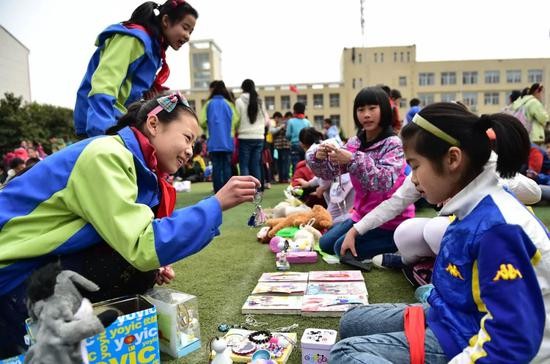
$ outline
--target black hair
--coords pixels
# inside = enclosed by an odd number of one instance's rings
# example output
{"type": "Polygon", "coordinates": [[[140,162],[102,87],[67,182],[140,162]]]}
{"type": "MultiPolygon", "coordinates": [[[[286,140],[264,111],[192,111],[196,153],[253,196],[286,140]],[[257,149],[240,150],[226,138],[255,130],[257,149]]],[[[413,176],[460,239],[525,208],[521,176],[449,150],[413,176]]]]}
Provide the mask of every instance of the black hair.
{"type": "Polygon", "coordinates": [[[332,119],[328,118],[326,118],[322,121],[325,123],[329,125],[332,125],[333,124],[332,119]]]}
{"type": "MultiPolygon", "coordinates": [[[[496,137],[496,146],[495,150],[498,156],[496,169],[503,178],[513,177],[527,160],[530,147],[529,136],[524,126],[512,115],[501,113],[478,116],[456,103],[441,102],[428,105],[420,111],[419,115],[443,131],[459,141],[461,150],[469,156],[471,175],[464,177],[472,179],[482,171],[489,158],[491,151],[491,144],[486,132],[491,127],[495,133],[496,137]]],[[[401,136],[405,149],[412,148],[419,154],[429,159],[437,172],[441,172],[443,159],[451,145],[447,142],[420,127],[414,123],[408,123],[401,131],[401,136]]]]}
{"type": "MultiPolygon", "coordinates": [[[[123,128],[128,126],[135,127],[143,133],[143,128],[148,117],[147,114],[159,105],[156,98],[149,100],[141,100],[130,104],[127,110],[127,113],[123,115],[118,119],[117,124],[107,129],[106,134],[109,135],[113,135],[123,128]]],[[[160,122],[167,124],[177,119],[182,112],[186,113],[194,117],[198,123],[198,118],[193,109],[178,102],[172,112],[168,112],[163,109],[158,113],[156,115],[160,122]]]]}
{"type": "Polygon", "coordinates": [[[520,97],[523,97],[529,94],[529,92],[530,88],[528,87],[524,87],[526,88],[522,89],[520,97]]]}
{"type": "Polygon", "coordinates": [[[393,112],[391,108],[389,97],[385,91],[380,87],[376,86],[374,87],[366,87],[359,91],[355,98],[353,108],[353,116],[356,127],[358,129],[357,136],[361,143],[361,148],[365,148],[381,140],[390,136],[395,135],[392,128],[393,112]],[[367,142],[365,133],[357,117],[358,108],[368,105],[378,105],[380,109],[380,120],[379,124],[382,130],[382,131],[374,140],[367,142]]]}
{"type": "Polygon", "coordinates": [[[515,101],[520,97],[521,97],[521,91],[519,90],[514,90],[510,92],[509,99],[512,104],[515,101]]]}
{"type": "Polygon", "coordinates": [[[304,114],[305,112],[306,107],[304,103],[300,102],[296,102],[293,106],[293,109],[294,113],[299,114],[304,114]]]}
{"type": "Polygon", "coordinates": [[[25,163],[26,162],[22,159],[18,157],[15,157],[10,161],[9,166],[10,169],[14,169],[21,165],[24,165],[25,163]]]}
{"type": "Polygon", "coordinates": [[[314,127],[306,127],[301,130],[299,134],[299,140],[304,146],[309,147],[314,144],[320,143],[323,139],[323,134],[315,129],[314,127]]]}
{"type": "Polygon", "coordinates": [[[155,2],[149,1],[143,3],[134,10],[129,20],[123,23],[124,24],[132,23],[142,25],[152,35],[157,38],[160,39],[162,35],[161,20],[166,14],[171,24],[178,22],[187,15],[192,15],[196,20],[198,17],[198,13],[187,1],[177,0],[167,0],[164,4],[160,5],[155,2]],[[155,15],[156,8],[158,11],[158,15],[155,15]]]}
{"type": "Polygon", "coordinates": [[[272,118],[274,119],[278,117],[282,118],[284,116],[280,113],[282,112],[277,111],[275,113],[274,111],[272,118]]]}
{"type": "MultiPolygon", "coordinates": [[[[285,111],[284,118],[291,118],[293,117],[293,113],[291,111],[287,111],[286,113],[285,111]]],[[[305,107],[304,110],[305,112],[305,107]]]]}
{"type": "Polygon", "coordinates": [[[533,83],[529,89],[528,94],[531,95],[532,95],[537,92],[542,90],[543,89],[543,85],[539,83],[533,83]]]}
{"type": "Polygon", "coordinates": [[[242,83],[241,87],[244,93],[249,93],[249,101],[247,110],[247,114],[251,124],[254,124],[258,116],[259,106],[261,102],[258,97],[257,90],[256,92],[254,81],[250,79],[245,79],[242,83]]]}
{"type": "Polygon", "coordinates": [[[410,107],[412,107],[420,105],[421,102],[420,101],[418,98],[412,98],[409,103],[410,107]]]}
{"type": "Polygon", "coordinates": [[[228,101],[232,102],[234,101],[231,96],[225,85],[224,81],[220,80],[214,80],[210,85],[211,92],[209,98],[207,99],[211,99],[211,98],[216,95],[220,95],[224,97],[228,101]]]}
{"type": "Polygon", "coordinates": [[[390,97],[393,99],[397,99],[402,98],[402,95],[400,91],[396,89],[391,89],[390,93],[390,97]]]}

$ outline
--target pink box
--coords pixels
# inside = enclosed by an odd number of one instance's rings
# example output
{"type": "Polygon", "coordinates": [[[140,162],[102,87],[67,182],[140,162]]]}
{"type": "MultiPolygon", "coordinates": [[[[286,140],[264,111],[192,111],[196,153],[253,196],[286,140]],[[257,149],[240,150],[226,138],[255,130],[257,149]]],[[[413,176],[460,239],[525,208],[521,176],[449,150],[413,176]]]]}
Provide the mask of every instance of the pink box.
{"type": "MultiPolygon", "coordinates": [[[[292,252],[288,252],[285,254],[287,254],[286,258],[288,262],[292,264],[309,263],[313,263],[317,262],[317,252],[313,251],[296,251],[292,252]]],[[[280,253],[277,253],[277,258],[279,258],[280,253]]]]}
{"type": "Polygon", "coordinates": [[[335,330],[309,328],[304,331],[301,340],[302,364],[310,364],[329,363],[330,350],[336,341],[337,333],[335,330]]]}

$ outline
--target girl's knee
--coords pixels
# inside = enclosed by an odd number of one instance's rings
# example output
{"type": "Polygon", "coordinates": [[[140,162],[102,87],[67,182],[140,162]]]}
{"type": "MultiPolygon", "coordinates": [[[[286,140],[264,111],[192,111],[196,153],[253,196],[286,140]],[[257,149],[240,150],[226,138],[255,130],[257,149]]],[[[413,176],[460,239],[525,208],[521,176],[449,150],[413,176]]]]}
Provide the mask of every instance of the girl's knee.
{"type": "Polygon", "coordinates": [[[334,254],[334,248],[335,242],[333,239],[322,236],[319,241],[319,246],[323,252],[325,252],[329,254],[334,254]]]}

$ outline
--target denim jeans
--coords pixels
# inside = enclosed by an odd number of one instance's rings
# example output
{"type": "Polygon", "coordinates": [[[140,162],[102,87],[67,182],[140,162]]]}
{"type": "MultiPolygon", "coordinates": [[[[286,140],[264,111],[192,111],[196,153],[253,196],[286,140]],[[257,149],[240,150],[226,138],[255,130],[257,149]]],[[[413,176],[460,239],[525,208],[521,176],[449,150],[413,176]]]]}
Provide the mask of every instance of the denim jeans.
{"type": "Polygon", "coordinates": [[[277,149],[278,155],[277,166],[279,177],[279,182],[285,182],[289,181],[290,177],[289,175],[290,171],[290,149],[277,149]]]}
{"type": "MultiPolygon", "coordinates": [[[[366,234],[357,236],[356,241],[356,251],[360,260],[368,259],[378,254],[397,252],[397,248],[393,239],[394,230],[387,230],[379,228],[369,230],[366,234]]],[[[347,219],[335,225],[322,236],[319,242],[320,248],[326,253],[340,255],[340,250],[346,234],[350,229],[354,223],[351,219],[347,219]]]]}
{"type": "Polygon", "coordinates": [[[264,139],[239,139],[239,161],[240,175],[251,175],[255,177],[260,181],[262,180],[261,165],[261,159],[264,142],[264,139]]]}
{"type": "Polygon", "coordinates": [[[300,144],[292,144],[291,147],[291,156],[292,170],[292,174],[294,174],[296,170],[296,166],[298,162],[305,159],[305,152],[301,146],[300,144]]]}
{"type": "MultiPolygon", "coordinates": [[[[346,312],[340,321],[340,341],[332,347],[330,358],[330,364],[344,363],[348,364],[359,363],[385,364],[398,363],[409,363],[410,359],[409,345],[404,332],[404,325],[403,314],[407,304],[374,304],[355,307],[346,312]]],[[[447,358],[431,329],[426,328],[425,339],[425,364],[443,364],[448,362],[447,358]]],[[[429,305],[424,305],[424,312],[428,309],[429,305]]]]}
{"type": "Polygon", "coordinates": [[[210,157],[212,164],[212,179],[213,183],[214,191],[217,192],[225,185],[232,175],[231,164],[232,152],[211,152],[210,157]]]}

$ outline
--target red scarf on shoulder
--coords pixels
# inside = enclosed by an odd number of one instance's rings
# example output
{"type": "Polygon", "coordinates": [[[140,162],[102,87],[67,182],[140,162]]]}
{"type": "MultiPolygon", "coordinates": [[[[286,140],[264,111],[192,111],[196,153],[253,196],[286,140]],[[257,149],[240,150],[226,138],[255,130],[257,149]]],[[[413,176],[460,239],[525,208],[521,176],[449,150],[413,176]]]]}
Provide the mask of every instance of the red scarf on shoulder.
{"type": "Polygon", "coordinates": [[[166,179],[168,174],[157,169],[157,159],[155,149],[150,143],[147,137],[144,136],[139,130],[132,126],[131,128],[139,144],[144,157],[145,162],[148,168],[156,174],[158,181],[160,193],[160,202],[155,217],[160,218],[170,216],[174,210],[176,199],[176,193],[175,189],[166,179]]]}

